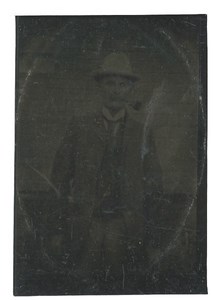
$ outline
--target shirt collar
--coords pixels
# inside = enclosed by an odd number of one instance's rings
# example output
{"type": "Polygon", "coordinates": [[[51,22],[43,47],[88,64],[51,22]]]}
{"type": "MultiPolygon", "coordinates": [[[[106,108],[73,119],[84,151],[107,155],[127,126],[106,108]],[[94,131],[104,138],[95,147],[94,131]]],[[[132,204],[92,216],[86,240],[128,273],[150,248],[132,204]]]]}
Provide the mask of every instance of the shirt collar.
{"type": "Polygon", "coordinates": [[[126,112],[125,108],[123,108],[120,110],[113,116],[112,115],[110,112],[110,110],[104,106],[102,110],[103,116],[109,121],[116,122],[124,119],[126,112]]]}

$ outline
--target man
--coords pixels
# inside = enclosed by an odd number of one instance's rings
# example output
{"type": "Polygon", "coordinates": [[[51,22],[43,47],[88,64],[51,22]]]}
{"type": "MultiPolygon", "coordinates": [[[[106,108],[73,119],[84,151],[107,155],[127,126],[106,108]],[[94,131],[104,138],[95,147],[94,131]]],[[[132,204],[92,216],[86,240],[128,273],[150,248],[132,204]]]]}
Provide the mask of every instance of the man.
{"type": "Polygon", "coordinates": [[[83,117],[72,121],[56,155],[52,173],[52,182],[59,195],[61,210],[60,218],[65,226],[59,226],[61,230],[52,245],[61,249],[64,242],[71,253],[73,259],[72,264],[76,274],[83,278],[92,277],[103,286],[107,282],[111,289],[125,289],[125,278],[133,273],[140,267],[145,269],[148,263],[146,236],[146,225],[149,212],[146,205],[147,199],[158,193],[161,189],[161,172],[156,153],[153,139],[150,132],[145,134],[144,123],[140,113],[136,110],[131,102],[130,94],[139,77],[133,73],[128,58],[123,54],[112,53],[106,57],[101,69],[93,75],[97,82],[102,98],[102,110],[93,116],[83,117]],[[78,260],[78,267],[74,266],[78,260]]]}

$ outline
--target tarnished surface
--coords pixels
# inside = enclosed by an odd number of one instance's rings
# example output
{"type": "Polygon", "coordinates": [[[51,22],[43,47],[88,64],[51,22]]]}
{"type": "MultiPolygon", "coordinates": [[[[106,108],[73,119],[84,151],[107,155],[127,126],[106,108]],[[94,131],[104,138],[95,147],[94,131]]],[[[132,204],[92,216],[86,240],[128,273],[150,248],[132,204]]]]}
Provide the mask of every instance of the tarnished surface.
{"type": "Polygon", "coordinates": [[[206,293],[206,67],[206,16],[202,15],[187,16],[53,17],[17,17],[16,120],[16,166],[14,284],[14,295],[105,294],[206,293]]]}

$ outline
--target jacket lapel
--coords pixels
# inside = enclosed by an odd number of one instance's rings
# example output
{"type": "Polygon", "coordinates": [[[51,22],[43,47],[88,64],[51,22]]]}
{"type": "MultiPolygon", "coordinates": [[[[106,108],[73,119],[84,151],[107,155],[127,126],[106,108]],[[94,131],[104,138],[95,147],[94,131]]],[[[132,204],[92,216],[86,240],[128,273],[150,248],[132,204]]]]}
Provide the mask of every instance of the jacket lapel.
{"type": "Polygon", "coordinates": [[[104,126],[103,117],[101,113],[95,116],[93,126],[94,124],[94,133],[97,138],[98,139],[100,144],[104,147],[106,141],[107,135],[107,134],[106,130],[104,126]]]}
{"type": "Polygon", "coordinates": [[[103,123],[103,118],[101,114],[97,115],[96,115],[92,121],[92,122],[90,130],[91,134],[86,138],[88,138],[88,142],[91,146],[90,156],[89,161],[90,159],[91,170],[93,174],[94,175],[90,174],[95,177],[97,174],[97,170],[99,169],[103,156],[105,145],[106,145],[107,133],[103,123]]]}
{"type": "MultiPolygon", "coordinates": [[[[140,114],[136,112],[133,109],[129,108],[127,110],[126,121],[123,144],[124,150],[126,154],[126,163],[131,169],[135,166],[138,166],[139,160],[141,160],[140,153],[140,149],[143,143],[142,138],[142,133],[143,125],[141,121],[142,119],[141,112],[140,114]]],[[[92,152],[93,152],[93,160],[92,158],[94,169],[98,169],[100,165],[102,160],[107,138],[107,132],[104,125],[103,118],[101,113],[95,116],[93,120],[93,128],[91,128],[93,133],[93,138],[92,136],[93,144],[92,142],[94,148],[92,152]]]]}

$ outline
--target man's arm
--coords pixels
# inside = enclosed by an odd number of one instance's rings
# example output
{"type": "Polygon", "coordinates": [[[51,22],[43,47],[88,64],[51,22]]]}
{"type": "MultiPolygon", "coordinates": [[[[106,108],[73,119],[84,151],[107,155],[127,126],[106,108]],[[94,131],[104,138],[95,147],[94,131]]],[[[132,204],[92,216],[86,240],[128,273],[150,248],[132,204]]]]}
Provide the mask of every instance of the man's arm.
{"type": "Polygon", "coordinates": [[[48,255],[49,255],[60,262],[64,259],[63,257],[66,253],[67,243],[69,239],[70,235],[70,225],[71,217],[70,212],[74,209],[70,207],[70,203],[68,202],[68,198],[71,192],[70,182],[72,182],[74,178],[75,170],[75,149],[74,126],[70,124],[66,132],[64,137],[62,139],[54,159],[51,176],[51,182],[57,192],[53,194],[51,189],[51,212],[46,217],[46,226],[47,232],[44,241],[44,246],[48,255]]]}
{"type": "Polygon", "coordinates": [[[154,137],[152,132],[150,131],[149,133],[146,141],[147,145],[147,152],[145,156],[144,155],[143,164],[144,178],[145,184],[145,194],[155,194],[162,193],[163,189],[162,176],[162,171],[157,152],[154,137]]]}
{"type": "Polygon", "coordinates": [[[51,181],[57,190],[59,194],[59,197],[65,197],[69,196],[70,192],[70,184],[72,181],[74,177],[75,169],[75,146],[74,129],[74,125],[70,124],[63,139],[62,140],[58,149],[56,153],[55,158],[53,164],[51,176],[51,181]]]}

